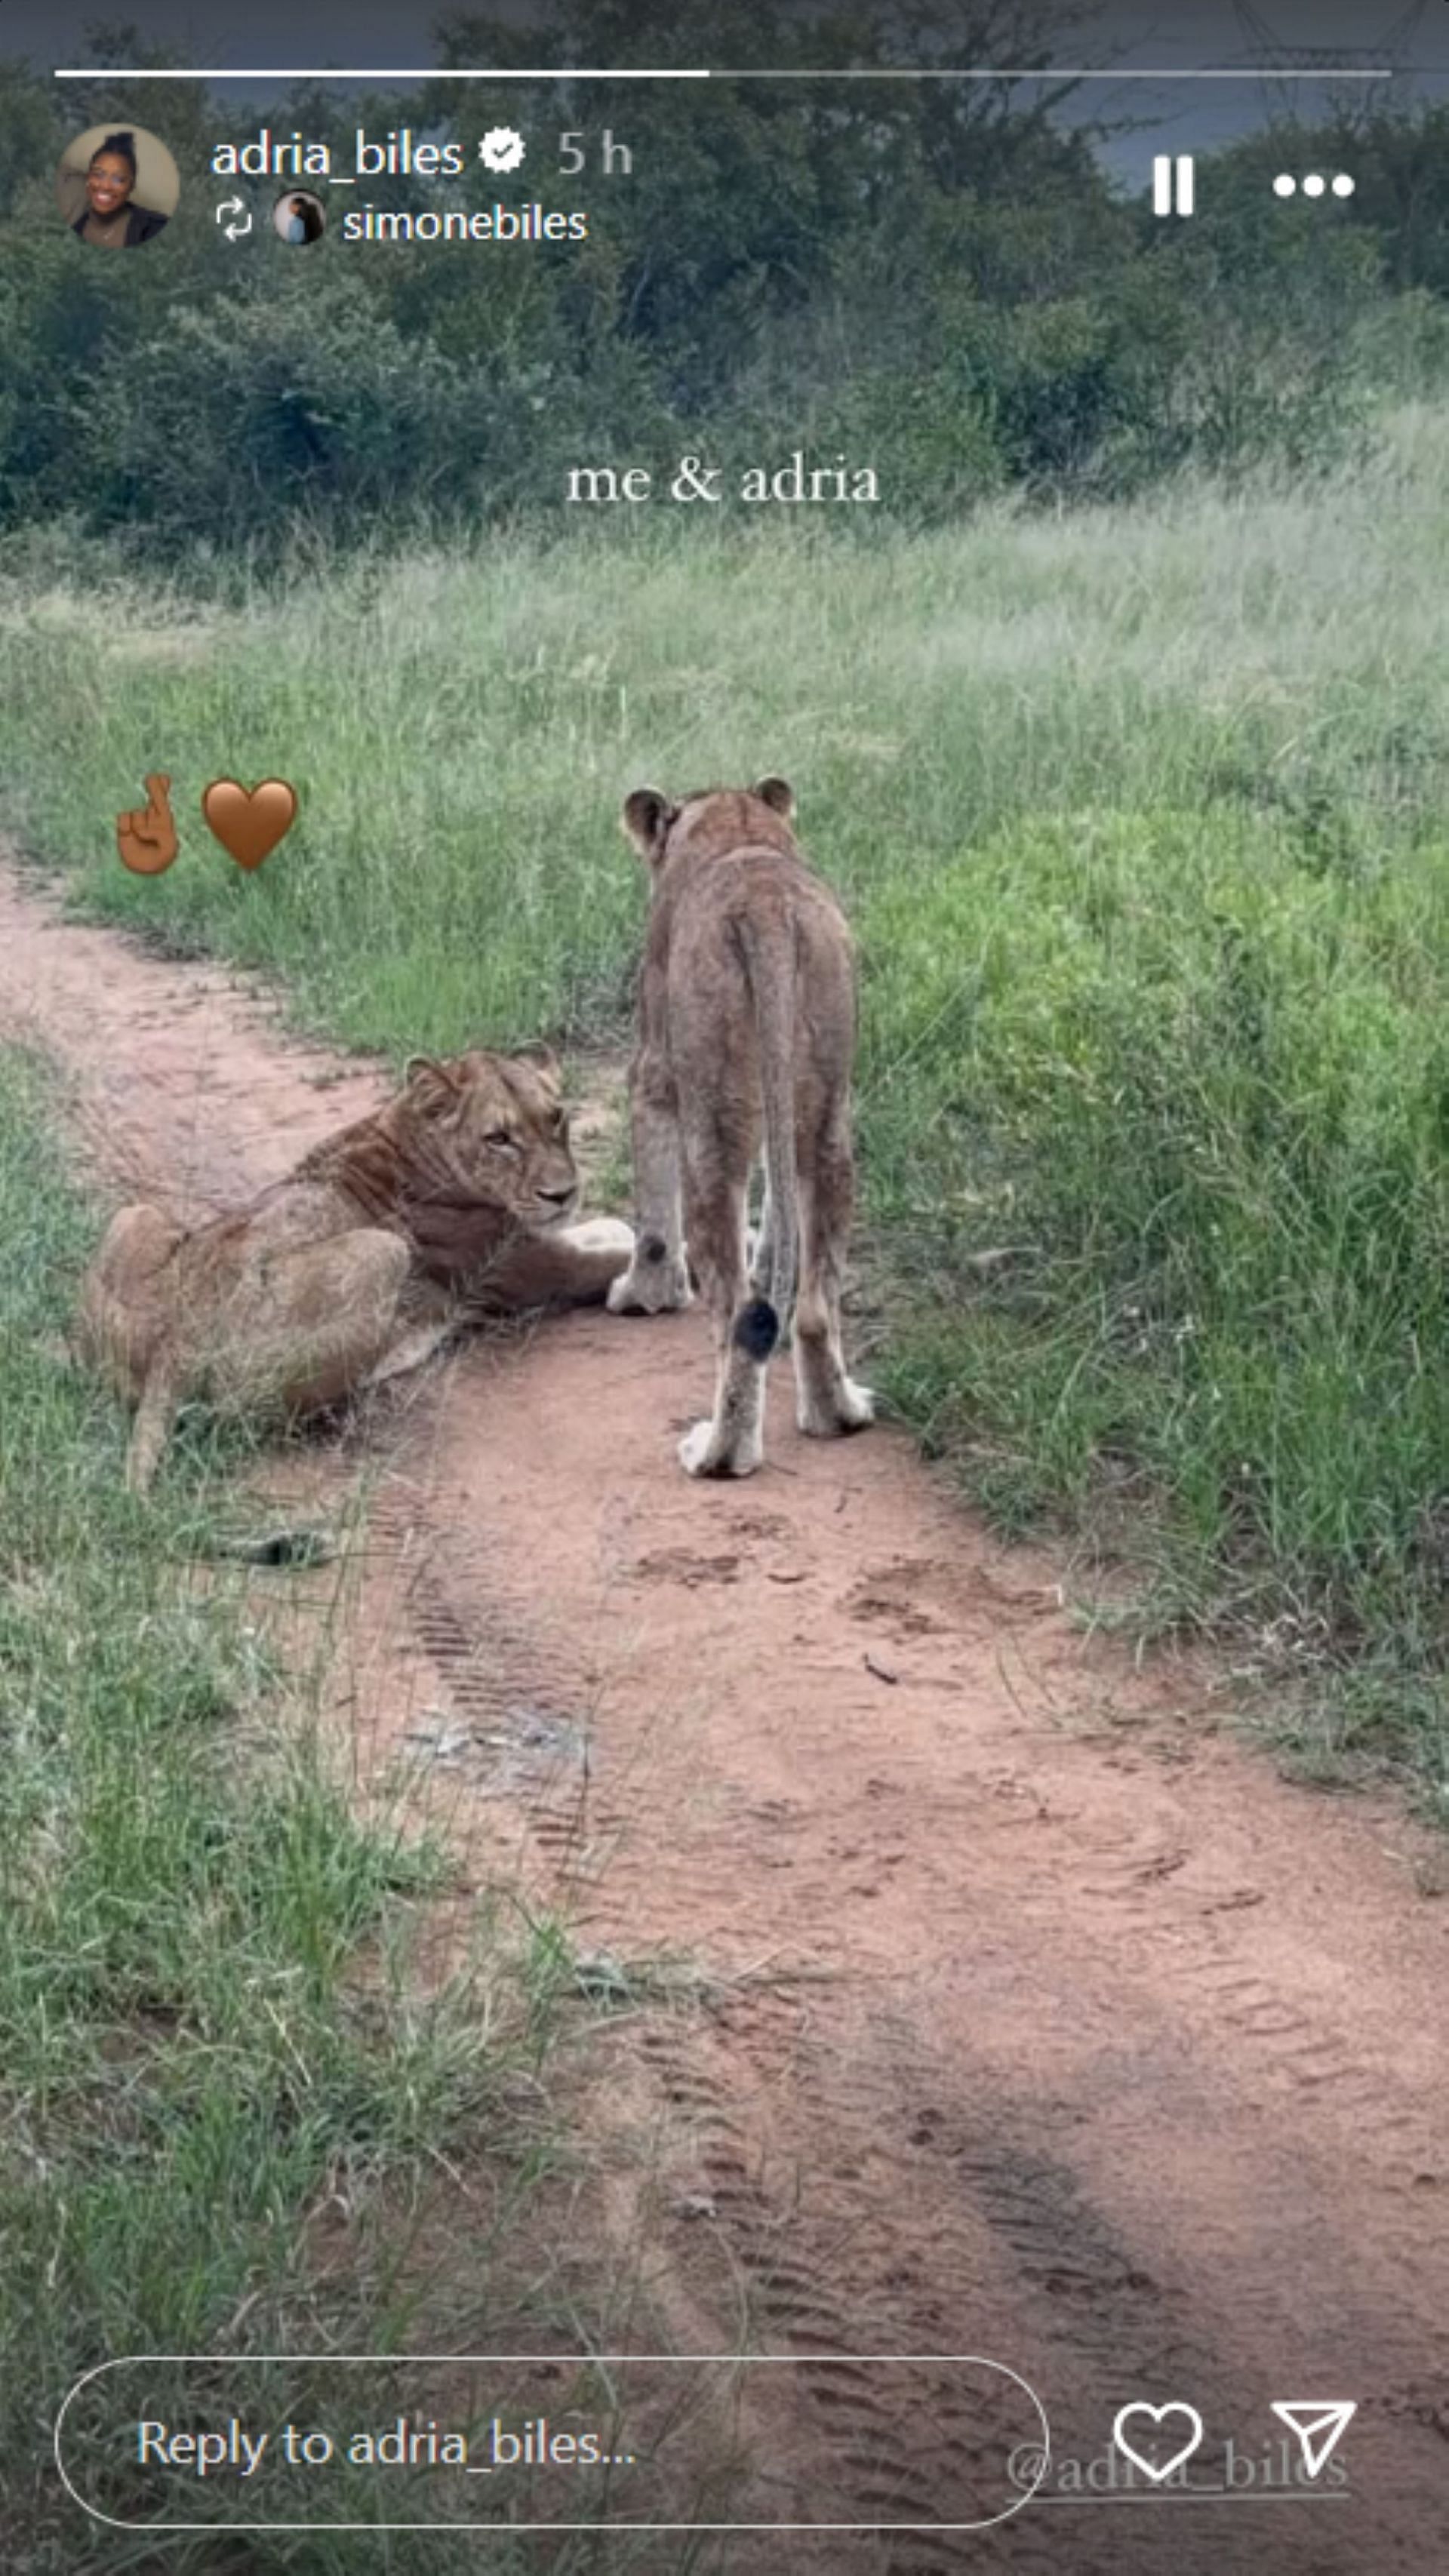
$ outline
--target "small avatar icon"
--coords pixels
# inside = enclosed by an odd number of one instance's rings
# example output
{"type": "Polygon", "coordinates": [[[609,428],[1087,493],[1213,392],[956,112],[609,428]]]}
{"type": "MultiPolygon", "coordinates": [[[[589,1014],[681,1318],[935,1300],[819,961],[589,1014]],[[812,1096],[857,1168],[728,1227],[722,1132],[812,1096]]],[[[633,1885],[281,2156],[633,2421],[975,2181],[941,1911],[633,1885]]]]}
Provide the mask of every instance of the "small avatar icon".
{"type": "Polygon", "coordinates": [[[277,199],[273,212],[273,226],[279,238],[291,244],[309,244],[321,238],[326,228],[326,211],[319,197],[313,191],[289,191],[277,199]]]}
{"type": "Polygon", "coordinates": [[[156,772],[144,778],[148,801],[146,807],[117,815],[116,822],[117,846],[122,863],[132,872],[143,875],[157,875],[167,870],[178,854],[179,842],[169,802],[170,776],[156,772]]]}
{"type": "Polygon", "coordinates": [[[143,128],[98,126],[73,138],[66,146],[57,175],[57,198],[64,218],[77,239],[94,246],[127,248],[147,244],[165,229],[179,202],[180,180],[175,160],[160,139],[143,128]]]}

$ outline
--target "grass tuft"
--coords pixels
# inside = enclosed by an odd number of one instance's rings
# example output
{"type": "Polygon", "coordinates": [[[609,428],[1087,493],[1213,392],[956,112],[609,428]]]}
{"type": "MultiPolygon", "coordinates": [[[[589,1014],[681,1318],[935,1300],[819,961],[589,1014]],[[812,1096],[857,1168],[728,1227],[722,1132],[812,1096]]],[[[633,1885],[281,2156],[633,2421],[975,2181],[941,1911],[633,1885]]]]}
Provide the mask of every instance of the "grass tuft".
{"type": "MultiPolygon", "coordinates": [[[[50,1354],[95,1222],[62,1179],[44,1072],[14,1055],[0,1057],[0,2088],[0,2503],[8,2565],[42,2576],[78,2565],[89,2544],[50,2469],[46,2427],[78,2374],[120,2352],[312,2348],[410,2331],[409,2294],[396,2269],[414,2204],[439,2155],[486,2150],[506,2166],[538,2151],[511,2096],[520,2068],[537,2066],[548,2039],[518,1957],[480,1934],[474,1961],[441,1984],[420,1976],[417,1939],[442,1863],[401,1812],[361,1822],[349,1807],[309,1708],[280,1683],[247,1620],[243,1568],[185,1570],[206,1481],[176,1472],[144,1508],[120,1489],[125,1425],[104,1395],[50,1354]],[[328,2264],[322,2236],[342,2213],[348,2259],[328,2264]]],[[[221,2562],[182,2543],[173,2565],[186,2571],[221,2562]]],[[[350,2563],[321,2541],[310,2566],[350,2563]]],[[[484,2296],[488,2257],[478,2252],[472,2289],[484,2296]]]]}

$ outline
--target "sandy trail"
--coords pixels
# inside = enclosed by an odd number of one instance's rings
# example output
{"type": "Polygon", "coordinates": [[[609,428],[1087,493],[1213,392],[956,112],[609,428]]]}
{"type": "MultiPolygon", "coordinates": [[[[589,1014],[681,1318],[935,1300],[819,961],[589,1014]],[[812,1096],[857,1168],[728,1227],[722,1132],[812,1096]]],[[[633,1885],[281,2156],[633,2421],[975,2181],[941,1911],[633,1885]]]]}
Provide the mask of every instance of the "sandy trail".
{"type": "MultiPolygon", "coordinates": [[[[687,1950],[726,1990],[708,2013],[643,2012],[621,2034],[598,2119],[604,2190],[644,2147],[654,2282],[695,2350],[725,2349],[746,2310],[765,2350],[845,2356],[794,2373],[779,2440],[826,2467],[860,2512],[930,2520],[971,2471],[969,2433],[924,2426],[883,2477],[875,2450],[880,2386],[853,2354],[989,2354],[1024,2374],[1049,2409],[1057,2460],[1105,2461],[1120,2404],[1188,2400],[1208,2428],[1193,2475],[1221,2486],[1228,2438],[1258,2483],[1218,2498],[1044,2499],[985,2536],[900,2543],[892,2569],[1263,2570],[1312,2576],[1449,2565],[1449,2151],[1442,2112],[1447,1909],[1424,1896],[1444,1857],[1381,1796],[1336,1804],[1291,1786],[1188,1708],[1183,1675],[1144,1676],[1065,1616],[1048,1561],[993,1545],[888,1430],[833,1448],[798,1440],[778,1371],[769,1467],[745,1486],[690,1486],[674,1464],[674,1434],[707,1399],[707,1328],[697,1314],[650,1323],[590,1315],[462,1351],[389,1423],[357,1634],[372,1671],[363,1767],[392,1759],[425,1706],[451,1728],[450,1829],[572,1911],[580,1941],[622,1959],[687,1950]],[[1273,2399],[1356,2397],[1347,2493],[1285,2496],[1273,2399]]],[[[265,1004],[222,971],[154,962],[111,933],[65,925],[14,875],[0,876],[0,1033],[40,1039],[75,1080],[82,1133],[106,1180],[210,1204],[243,1196],[380,1094],[378,1076],[282,1038],[265,1004]]],[[[793,2541],[750,2565],[844,2565],[793,2541]]]]}

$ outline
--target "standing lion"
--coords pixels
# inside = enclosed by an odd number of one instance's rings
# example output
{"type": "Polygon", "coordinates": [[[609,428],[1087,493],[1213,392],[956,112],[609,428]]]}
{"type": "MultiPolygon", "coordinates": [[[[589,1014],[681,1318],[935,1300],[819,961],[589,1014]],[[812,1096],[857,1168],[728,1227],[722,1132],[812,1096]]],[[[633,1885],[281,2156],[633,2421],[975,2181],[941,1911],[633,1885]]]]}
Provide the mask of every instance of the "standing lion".
{"type": "Polygon", "coordinates": [[[849,1090],[856,1026],[850,931],[833,896],[806,866],[793,836],[794,794],[783,780],[769,777],[753,789],[695,792],[676,804],[654,789],[638,789],[624,804],[623,825],[652,873],[651,910],[640,980],[638,1048],[630,1076],[638,1240],[630,1266],[608,1291],[612,1311],[655,1313],[689,1303],[691,1261],[710,1309],[718,1368],[714,1412],[680,1442],[680,1460],[691,1475],[747,1475],[761,1464],[766,1366],[793,1314],[798,1425],[811,1437],[839,1436],[872,1421],[872,1397],[846,1374],[841,1335],[841,1281],[854,1195],[849,1090]],[[767,1192],[751,1276],[746,1233],[749,1176],[763,1141],[767,1192]]]}

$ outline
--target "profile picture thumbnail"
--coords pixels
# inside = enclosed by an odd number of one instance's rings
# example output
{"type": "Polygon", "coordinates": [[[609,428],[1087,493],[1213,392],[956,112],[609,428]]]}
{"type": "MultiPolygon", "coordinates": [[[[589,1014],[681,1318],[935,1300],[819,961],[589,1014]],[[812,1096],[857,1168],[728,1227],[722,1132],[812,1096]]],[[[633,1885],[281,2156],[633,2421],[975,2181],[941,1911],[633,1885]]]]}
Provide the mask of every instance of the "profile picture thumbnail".
{"type": "Polygon", "coordinates": [[[326,226],[326,211],[320,199],[314,192],[299,190],[287,192],[277,200],[273,213],[273,225],[280,239],[293,244],[311,243],[321,238],[326,226]]]}
{"type": "Polygon", "coordinates": [[[149,242],[162,231],[178,207],[181,177],[170,151],[158,137],[142,127],[113,124],[89,128],[66,144],[57,175],[57,196],[63,218],[79,239],[93,246],[132,248],[149,242]]]}

